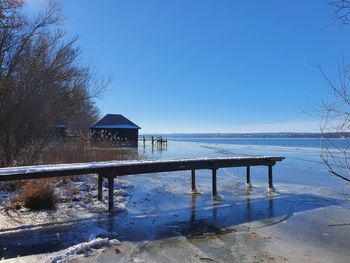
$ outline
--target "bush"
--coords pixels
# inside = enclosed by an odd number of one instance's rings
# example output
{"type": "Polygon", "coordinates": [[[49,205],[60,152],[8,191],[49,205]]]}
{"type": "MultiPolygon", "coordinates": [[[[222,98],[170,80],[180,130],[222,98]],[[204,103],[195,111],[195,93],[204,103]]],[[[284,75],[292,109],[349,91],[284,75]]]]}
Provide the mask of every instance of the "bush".
{"type": "Polygon", "coordinates": [[[13,200],[14,206],[18,207],[20,203],[23,206],[33,210],[54,209],[58,200],[58,199],[54,192],[54,185],[52,180],[46,179],[38,180],[35,181],[31,180],[26,183],[25,184],[19,196],[13,200]]]}

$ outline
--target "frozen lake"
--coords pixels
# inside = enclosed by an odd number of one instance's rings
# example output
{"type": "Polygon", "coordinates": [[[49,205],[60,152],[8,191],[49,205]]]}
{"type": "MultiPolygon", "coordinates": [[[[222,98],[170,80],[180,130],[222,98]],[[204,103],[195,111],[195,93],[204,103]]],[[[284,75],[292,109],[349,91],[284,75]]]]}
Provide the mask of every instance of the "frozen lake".
{"type": "Polygon", "coordinates": [[[1,212],[0,253],[3,258],[16,261],[18,254],[23,261],[48,261],[61,260],[113,262],[117,259],[121,262],[203,262],[207,261],[226,262],[234,261],[243,262],[261,261],[266,262],[346,262],[350,256],[349,243],[350,203],[348,199],[350,192],[350,185],[328,173],[320,157],[319,145],[315,139],[291,139],[287,140],[275,139],[170,139],[166,150],[151,147],[150,143],[140,144],[138,150],[142,158],[148,159],[260,155],[284,156],[286,159],[274,167],[274,185],[277,191],[273,194],[269,193],[267,187],[267,167],[252,167],[251,172],[252,188],[248,191],[245,186],[245,168],[218,169],[218,199],[211,198],[211,171],[202,170],[197,172],[197,187],[200,194],[192,195],[190,191],[190,171],[130,176],[125,176],[116,182],[116,191],[122,191],[115,194],[116,201],[124,204],[126,209],[121,209],[113,217],[109,217],[104,207],[99,207],[97,203],[78,203],[72,208],[71,204],[59,206],[55,212],[23,212],[10,217],[3,211],[1,212]],[[114,246],[69,256],[66,251],[75,245],[99,238],[116,238],[122,242],[117,254],[114,246]]]}

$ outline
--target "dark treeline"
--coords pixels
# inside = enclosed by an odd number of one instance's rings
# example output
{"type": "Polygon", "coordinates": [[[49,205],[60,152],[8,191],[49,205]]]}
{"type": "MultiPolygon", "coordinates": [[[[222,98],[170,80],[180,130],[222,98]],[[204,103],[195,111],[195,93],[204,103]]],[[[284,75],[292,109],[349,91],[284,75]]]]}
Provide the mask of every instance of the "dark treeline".
{"type": "Polygon", "coordinates": [[[21,160],[29,160],[37,157],[39,153],[47,143],[55,126],[62,123],[68,124],[72,128],[80,130],[85,128],[97,118],[98,110],[93,103],[92,99],[101,94],[105,88],[107,83],[104,79],[97,78],[92,70],[81,62],[81,53],[75,44],[77,39],[68,39],[61,27],[62,20],[59,8],[56,2],[50,0],[46,7],[34,18],[27,17],[23,10],[24,0],[0,0],[0,160],[3,165],[21,164],[21,160]]]}

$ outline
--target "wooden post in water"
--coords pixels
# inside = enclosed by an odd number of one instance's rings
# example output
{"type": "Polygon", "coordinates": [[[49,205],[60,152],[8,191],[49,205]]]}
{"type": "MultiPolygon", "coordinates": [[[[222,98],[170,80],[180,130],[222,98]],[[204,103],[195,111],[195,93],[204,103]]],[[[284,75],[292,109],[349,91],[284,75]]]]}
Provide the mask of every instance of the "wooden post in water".
{"type": "Polygon", "coordinates": [[[246,183],[249,188],[251,186],[250,173],[250,166],[247,166],[246,169],[246,183]]]}
{"type": "Polygon", "coordinates": [[[193,168],[191,171],[191,184],[192,192],[196,192],[196,184],[195,171],[193,168]]]}
{"type": "Polygon", "coordinates": [[[101,202],[102,198],[102,190],[103,178],[102,174],[98,174],[98,200],[100,200],[101,202]]]}
{"type": "Polygon", "coordinates": [[[109,190],[108,195],[109,202],[108,209],[110,214],[111,214],[113,209],[114,203],[114,178],[113,176],[109,176],[108,179],[108,186],[109,190]]]}
{"type": "Polygon", "coordinates": [[[212,195],[215,196],[217,195],[217,169],[212,169],[212,195]]]}
{"type": "Polygon", "coordinates": [[[272,171],[272,167],[274,166],[270,165],[268,167],[268,176],[269,190],[272,191],[273,189],[273,182],[272,171]]]}

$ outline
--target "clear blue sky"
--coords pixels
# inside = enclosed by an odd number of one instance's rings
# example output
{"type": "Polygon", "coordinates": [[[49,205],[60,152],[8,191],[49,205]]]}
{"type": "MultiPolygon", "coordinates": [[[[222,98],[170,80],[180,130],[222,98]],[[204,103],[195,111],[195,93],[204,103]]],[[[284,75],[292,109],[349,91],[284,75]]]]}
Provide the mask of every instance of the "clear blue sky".
{"type": "MultiPolygon", "coordinates": [[[[149,0],[131,1],[61,0],[62,10],[67,19],[64,26],[69,34],[79,36],[79,45],[87,62],[93,64],[100,73],[112,77],[110,89],[101,100],[95,101],[102,113],[121,113],[142,127],[142,132],[257,132],[290,131],[318,131],[319,119],[305,114],[302,110],[309,110],[311,101],[316,102],[327,97],[327,84],[313,64],[320,63],[331,78],[336,78],[337,59],[347,60],[350,48],[350,28],[326,27],[331,21],[332,10],[325,0],[276,0],[272,1],[196,0],[149,0]]],[[[29,8],[35,10],[42,4],[42,0],[29,0],[29,8]]]]}

